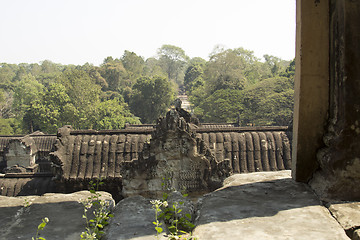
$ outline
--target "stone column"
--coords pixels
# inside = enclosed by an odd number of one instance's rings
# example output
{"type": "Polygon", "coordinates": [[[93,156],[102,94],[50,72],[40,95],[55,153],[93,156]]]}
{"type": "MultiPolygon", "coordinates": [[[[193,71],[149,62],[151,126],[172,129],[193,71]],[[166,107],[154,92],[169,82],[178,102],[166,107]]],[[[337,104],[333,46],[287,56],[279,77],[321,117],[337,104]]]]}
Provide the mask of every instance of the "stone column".
{"type": "Polygon", "coordinates": [[[342,200],[360,200],[360,94],[360,1],[348,0],[330,0],[330,95],[329,124],[324,140],[326,147],[318,152],[318,161],[321,169],[315,174],[310,184],[323,198],[328,198],[342,200]]]}
{"type": "Polygon", "coordinates": [[[292,172],[293,178],[297,181],[307,182],[312,176],[318,165],[316,158],[316,152],[324,145],[322,140],[327,120],[329,83],[329,4],[328,0],[317,0],[313,1],[305,0],[297,0],[296,7],[297,11],[296,22],[296,62],[295,85],[295,102],[293,132],[293,157],[292,172]]]}

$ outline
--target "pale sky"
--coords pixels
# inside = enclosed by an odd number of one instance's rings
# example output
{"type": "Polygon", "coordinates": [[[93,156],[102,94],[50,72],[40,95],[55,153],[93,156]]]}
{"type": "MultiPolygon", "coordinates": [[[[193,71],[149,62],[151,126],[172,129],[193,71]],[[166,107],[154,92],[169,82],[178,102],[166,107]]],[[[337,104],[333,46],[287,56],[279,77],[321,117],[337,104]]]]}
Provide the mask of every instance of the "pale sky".
{"type": "Polygon", "coordinates": [[[206,59],[218,43],[228,48],[236,48],[241,47],[254,51],[255,55],[260,58],[265,54],[273,55],[286,60],[294,59],[295,53],[295,0],[0,0],[0,62],[13,63],[38,63],[44,60],[50,60],[56,63],[81,65],[87,62],[97,65],[101,64],[106,57],[120,58],[125,50],[132,51],[146,59],[156,55],[158,49],[164,44],[171,44],[182,48],[189,57],[201,57],[206,59]]]}

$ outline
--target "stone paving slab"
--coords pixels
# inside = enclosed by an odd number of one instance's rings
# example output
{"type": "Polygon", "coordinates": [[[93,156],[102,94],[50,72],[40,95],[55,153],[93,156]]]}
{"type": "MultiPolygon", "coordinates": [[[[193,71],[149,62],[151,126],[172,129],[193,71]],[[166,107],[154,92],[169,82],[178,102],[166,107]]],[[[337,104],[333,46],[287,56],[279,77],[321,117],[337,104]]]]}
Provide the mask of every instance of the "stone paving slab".
{"type": "MultiPolygon", "coordinates": [[[[30,239],[35,236],[37,230],[37,226],[41,223],[43,218],[46,217],[50,220],[40,236],[50,240],[76,240],[80,239],[80,234],[86,229],[85,221],[82,217],[83,213],[83,205],[79,201],[87,199],[90,195],[89,191],[82,191],[71,194],[56,194],[50,193],[42,196],[8,197],[0,196],[0,239],[30,239]],[[24,202],[30,202],[29,206],[25,207],[26,203],[24,202]]],[[[114,203],[110,193],[100,192],[103,200],[107,200],[114,203]]]]}
{"type": "MultiPolygon", "coordinates": [[[[107,228],[105,238],[107,240],[157,240],[155,226],[153,223],[155,220],[155,212],[149,199],[147,199],[141,196],[135,196],[133,197],[129,197],[119,202],[115,207],[113,211],[114,217],[110,220],[110,224],[107,228]]],[[[163,240],[167,238],[162,236],[159,236],[158,240],[163,240]]]]}
{"type": "Polygon", "coordinates": [[[352,229],[360,227],[360,202],[341,202],[339,203],[330,203],[329,205],[329,209],[333,215],[344,229],[352,229]]]}
{"type": "Polygon", "coordinates": [[[194,235],[204,240],[233,239],[240,239],[244,240],[249,239],[315,239],[319,240],[324,239],[349,239],[342,228],[330,214],[326,207],[320,205],[319,201],[307,185],[293,181],[290,176],[290,171],[283,171],[279,172],[268,172],[233,175],[226,180],[223,188],[204,196],[200,205],[194,235]]]}
{"type": "MultiPolygon", "coordinates": [[[[197,236],[199,240],[246,239],[314,239],[318,240],[325,239],[349,239],[340,224],[332,217],[327,208],[323,206],[307,185],[294,182],[290,176],[290,171],[283,171],[279,172],[266,172],[234,175],[226,179],[223,187],[200,198],[197,204],[196,225],[193,235],[197,236]]],[[[49,240],[57,239],[68,240],[78,239],[85,226],[82,216],[83,210],[82,204],[77,202],[81,199],[86,199],[89,195],[88,190],[71,194],[46,194],[42,196],[32,196],[11,198],[7,197],[0,197],[0,239],[31,239],[35,234],[37,226],[43,217],[47,217],[51,220],[41,236],[49,240]],[[25,199],[33,204],[28,207],[24,207],[25,199]]],[[[148,240],[157,239],[155,229],[152,223],[155,219],[154,214],[150,200],[139,196],[125,199],[118,203],[113,212],[115,216],[106,230],[106,240],[148,240]]],[[[358,205],[349,203],[344,205],[333,204],[329,207],[344,227],[358,226],[358,205]]],[[[360,240],[360,232],[355,229],[353,239],[360,240]]],[[[112,201],[111,195],[107,193],[101,193],[105,199],[112,201]]],[[[158,238],[163,240],[167,238],[162,236],[158,238]]]]}

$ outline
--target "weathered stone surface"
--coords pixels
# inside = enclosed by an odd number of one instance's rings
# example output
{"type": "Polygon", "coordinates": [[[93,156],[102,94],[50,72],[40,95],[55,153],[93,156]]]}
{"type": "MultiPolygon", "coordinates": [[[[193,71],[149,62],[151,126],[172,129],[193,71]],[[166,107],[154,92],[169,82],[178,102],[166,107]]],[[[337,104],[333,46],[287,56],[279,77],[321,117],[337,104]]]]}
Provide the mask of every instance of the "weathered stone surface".
{"type": "Polygon", "coordinates": [[[290,171],[283,171],[279,172],[272,172],[241,174],[234,175],[225,180],[225,186],[218,190],[209,194],[205,195],[200,204],[194,235],[206,240],[219,239],[348,239],[343,229],[329,213],[327,209],[320,205],[319,201],[309,188],[305,184],[297,183],[290,178],[290,171]]]}
{"type": "MultiPolygon", "coordinates": [[[[170,207],[177,203],[177,206],[182,210],[178,216],[179,218],[184,217],[186,217],[186,214],[190,214],[193,218],[194,217],[195,211],[195,206],[193,202],[188,198],[183,196],[180,192],[171,192],[167,200],[167,201],[170,207]]],[[[195,219],[190,219],[190,221],[193,221],[195,219]]]]}
{"type": "MultiPolygon", "coordinates": [[[[155,226],[153,223],[155,220],[155,210],[153,209],[149,199],[147,199],[141,196],[133,196],[135,197],[130,197],[123,200],[118,203],[113,211],[114,217],[110,221],[110,225],[106,228],[106,232],[105,239],[108,240],[156,240],[156,235],[155,226]]],[[[160,236],[159,239],[167,239],[162,236],[160,236]]]]}
{"type": "MultiPolygon", "coordinates": [[[[290,171],[281,171],[279,172],[269,172],[242,174],[236,174],[224,180],[224,187],[204,196],[198,201],[195,221],[196,227],[193,235],[197,236],[199,240],[226,239],[336,239],[348,239],[343,229],[325,207],[321,206],[318,199],[312,192],[307,185],[294,182],[290,177],[290,171]]],[[[41,235],[47,239],[79,239],[80,234],[85,228],[85,222],[82,218],[83,206],[77,202],[81,199],[86,199],[89,195],[88,190],[71,194],[47,194],[43,196],[11,197],[0,197],[0,239],[31,239],[35,234],[38,225],[43,217],[48,217],[50,221],[41,235]],[[28,208],[24,208],[25,199],[32,203],[28,208]]],[[[150,200],[140,196],[136,196],[121,200],[113,210],[115,217],[110,220],[110,224],[106,229],[105,240],[157,240],[153,223],[155,219],[155,213],[150,200]]],[[[344,205],[331,204],[330,208],[336,215],[341,216],[340,221],[344,227],[357,229],[359,205],[352,203],[348,203],[344,205]]],[[[192,213],[195,205],[190,201],[183,198],[180,193],[175,193],[169,195],[168,199],[169,203],[176,201],[184,201],[183,212],[192,213]]],[[[359,239],[359,232],[354,230],[352,239],[359,239]]],[[[101,193],[104,199],[112,200],[108,193],[101,193]]],[[[166,239],[163,235],[159,239],[166,239]]],[[[161,225],[165,230],[165,224],[161,225]]]]}
{"type": "Polygon", "coordinates": [[[121,174],[123,177],[123,185],[122,194],[126,197],[137,195],[159,198],[164,190],[173,190],[178,191],[185,190],[191,194],[196,194],[208,192],[220,186],[223,179],[232,174],[230,159],[216,160],[215,156],[201,138],[197,137],[194,131],[197,127],[196,122],[189,113],[181,109],[173,109],[168,112],[164,118],[159,118],[158,123],[150,141],[150,157],[123,162],[121,169],[121,174]]]}
{"type": "Polygon", "coordinates": [[[360,229],[356,229],[358,230],[355,230],[351,239],[354,240],[360,240],[360,229]]]}
{"type": "Polygon", "coordinates": [[[332,214],[344,229],[348,230],[349,229],[354,229],[358,227],[360,227],[360,202],[350,202],[348,203],[333,203],[329,204],[329,207],[328,207],[332,214]]]}
{"type": "MultiPolygon", "coordinates": [[[[79,239],[80,235],[85,229],[85,221],[82,217],[83,213],[83,205],[79,201],[87,199],[91,194],[87,191],[83,191],[70,194],[46,194],[43,196],[9,197],[0,196],[0,225],[2,226],[0,230],[0,239],[30,239],[35,236],[37,230],[37,226],[41,223],[43,218],[47,217],[50,221],[40,235],[41,236],[47,239],[64,240],[75,240],[79,239]],[[25,200],[31,204],[27,207],[24,206],[25,200]]],[[[114,202],[109,193],[104,192],[100,192],[102,200],[110,201],[113,205],[114,202]]],[[[91,208],[88,212],[92,212],[91,208]]]]}
{"type": "MultiPolygon", "coordinates": [[[[316,89],[322,89],[330,93],[329,106],[329,110],[325,114],[329,116],[326,132],[323,138],[325,147],[317,153],[319,166],[318,170],[314,175],[310,184],[315,191],[324,199],[346,201],[360,201],[360,190],[359,186],[360,182],[360,140],[359,136],[360,132],[360,100],[359,96],[360,82],[360,68],[358,68],[356,63],[360,62],[360,25],[355,23],[360,22],[360,2],[349,0],[334,0],[332,1],[321,1],[326,4],[330,4],[329,13],[330,41],[327,40],[322,43],[329,42],[330,46],[329,60],[322,58],[323,63],[330,65],[326,68],[330,69],[329,86],[325,85],[317,85],[316,89]]],[[[314,144],[313,135],[315,129],[309,129],[305,141],[314,144]]],[[[309,118],[312,121],[317,118],[314,114],[309,118]]],[[[310,104],[304,106],[307,112],[310,104]]],[[[314,21],[311,19],[310,25],[314,26],[314,21]]],[[[304,95],[300,99],[305,99],[308,97],[304,95]]],[[[315,102],[312,95],[310,101],[315,102]]],[[[310,43],[313,45],[313,38],[310,43]]],[[[313,84],[310,87],[315,88],[313,84]]],[[[318,54],[316,50],[314,54],[318,54]]]]}
{"type": "Polygon", "coordinates": [[[24,137],[0,137],[0,195],[10,196],[37,195],[52,192],[66,193],[84,190],[89,188],[90,182],[102,178],[104,183],[100,190],[110,192],[115,200],[119,201],[125,197],[141,194],[148,197],[161,197],[163,189],[181,191],[185,189],[189,194],[199,196],[220,187],[223,179],[229,176],[232,172],[239,173],[282,170],[289,169],[291,164],[290,143],[285,133],[286,127],[269,126],[265,127],[240,127],[236,124],[202,124],[188,112],[180,108],[178,103],[177,109],[171,109],[164,118],[159,118],[157,125],[136,125],[116,130],[75,130],[68,125],[58,129],[57,135],[32,134],[24,137]],[[7,162],[6,154],[8,149],[12,149],[13,166],[8,166],[12,161],[7,162]],[[30,157],[35,164],[28,166],[30,157]],[[23,159],[27,160],[26,164],[17,161],[23,159]],[[18,148],[26,151],[13,151],[18,148]]]}

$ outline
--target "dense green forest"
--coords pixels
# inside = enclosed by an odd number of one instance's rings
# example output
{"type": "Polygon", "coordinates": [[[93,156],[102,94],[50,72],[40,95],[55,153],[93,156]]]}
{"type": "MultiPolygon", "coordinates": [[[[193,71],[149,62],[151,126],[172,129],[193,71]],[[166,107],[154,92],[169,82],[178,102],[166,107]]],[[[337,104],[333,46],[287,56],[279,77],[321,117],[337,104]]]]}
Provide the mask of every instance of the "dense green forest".
{"type": "Polygon", "coordinates": [[[203,122],[235,122],[239,120],[241,125],[287,125],[291,122],[294,100],[294,61],[287,61],[266,54],[263,61],[255,57],[253,52],[242,48],[233,49],[215,48],[207,61],[198,57],[190,59],[181,48],[171,45],[163,45],[158,51],[157,56],[146,59],[127,49],[120,58],[107,57],[99,67],[87,63],[81,66],[56,64],[48,60],[38,63],[26,64],[28,63],[14,64],[0,63],[0,134],[26,134],[37,130],[47,133],[56,133],[57,129],[65,125],[71,125],[76,129],[121,129],[127,124],[153,123],[168,110],[180,89],[185,90],[192,104],[193,114],[203,122]]]}

